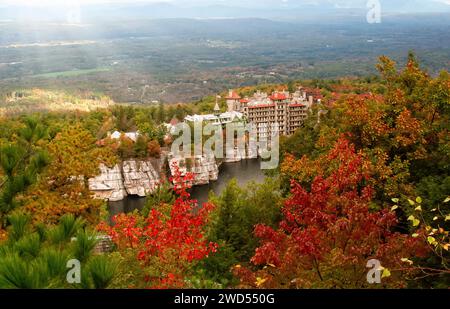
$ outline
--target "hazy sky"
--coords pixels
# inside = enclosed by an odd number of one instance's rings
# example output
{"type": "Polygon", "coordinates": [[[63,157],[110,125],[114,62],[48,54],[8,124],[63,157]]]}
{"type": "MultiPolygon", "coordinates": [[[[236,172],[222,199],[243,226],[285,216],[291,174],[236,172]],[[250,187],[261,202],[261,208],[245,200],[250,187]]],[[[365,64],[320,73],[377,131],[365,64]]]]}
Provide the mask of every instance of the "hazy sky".
{"type": "MultiPolygon", "coordinates": [[[[216,0],[0,0],[0,4],[7,4],[36,5],[64,5],[69,3],[74,4],[112,3],[130,3],[147,2],[151,3],[164,2],[169,2],[186,5],[205,4],[215,4],[219,3],[226,4],[231,2],[235,5],[240,3],[244,5],[249,5],[256,6],[259,4],[273,5],[282,4],[297,4],[301,3],[318,4],[334,4],[338,6],[364,5],[367,1],[365,0],[244,0],[238,1],[216,0]]],[[[424,3],[430,2],[442,2],[450,5],[450,0],[419,0],[424,3]]],[[[389,2],[396,0],[388,0],[389,2]]],[[[387,0],[381,0],[382,2],[387,0]]]]}

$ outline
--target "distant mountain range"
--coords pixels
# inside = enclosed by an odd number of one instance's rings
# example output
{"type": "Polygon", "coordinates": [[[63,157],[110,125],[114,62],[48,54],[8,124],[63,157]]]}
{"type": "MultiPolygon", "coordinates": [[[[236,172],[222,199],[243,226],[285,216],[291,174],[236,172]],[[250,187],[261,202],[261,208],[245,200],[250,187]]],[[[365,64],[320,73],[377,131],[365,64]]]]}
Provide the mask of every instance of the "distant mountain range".
{"type": "MultiPolygon", "coordinates": [[[[239,0],[229,0],[225,1],[215,0],[173,0],[169,2],[135,2],[131,1],[122,3],[116,1],[109,3],[82,5],[79,11],[75,8],[63,5],[55,6],[37,6],[31,7],[15,3],[4,4],[0,1],[0,20],[66,20],[69,15],[79,16],[79,20],[86,21],[101,19],[172,18],[237,18],[250,17],[280,19],[306,19],[310,17],[339,15],[358,15],[365,16],[367,0],[249,0],[245,1],[239,0]]],[[[402,13],[450,12],[450,5],[443,3],[447,0],[380,0],[383,14],[402,13]]]]}

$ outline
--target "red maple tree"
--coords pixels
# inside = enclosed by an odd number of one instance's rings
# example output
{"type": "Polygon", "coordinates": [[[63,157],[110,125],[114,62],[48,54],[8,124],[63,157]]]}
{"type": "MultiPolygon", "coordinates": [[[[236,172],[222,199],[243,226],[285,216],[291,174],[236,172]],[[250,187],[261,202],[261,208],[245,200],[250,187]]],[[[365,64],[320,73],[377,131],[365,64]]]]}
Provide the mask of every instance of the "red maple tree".
{"type": "MultiPolygon", "coordinates": [[[[326,164],[328,168],[318,168],[323,172],[312,181],[310,193],[292,180],[291,195],[287,200],[282,211],[283,217],[278,229],[263,225],[256,225],[255,234],[262,242],[251,261],[259,270],[253,271],[238,264],[234,271],[240,279],[243,286],[276,288],[299,287],[366,287],[367,262],[371,259],[378,259],[383,266],[392,270],[401,266],[403,259],[424,253],[421,244],[415,239],[406,234],[394,232],[397,222],[396,214],[390,210],[371,211],[372,188],[368,185],[370,165],[365,161],[362,152],[357,153],[353,145],[342,136],[328,154],[326,164]]],[[[393,286],[403,286],[402,274],[392,271],[392,276],[382,282],[386,285],[393,286]]]]}
{"type": "Polygon", "coordinates": [[[193,263],[206,257],[217,250],[217,244],[207,241],[203,230],[209,218],[209,214],[213,207],[209,202],[197,208],[197,201],[190,199],[190,195],[187,190],[193,178],[192,174],[182,175],[179,169],[175,166],[174,178],[170,180],[174,183],[174,190],[178,196],[173,205],[161,205],[151,210],[147,219],[136,215],[121,214],[113,218],[114,223],[113,227],[103,224],[100,229],[110,235],[121,252],[132,252],[139,263],[143,276],[144,286],[152,288],[178,288],[185,287],[185,274],[193,263]]]}

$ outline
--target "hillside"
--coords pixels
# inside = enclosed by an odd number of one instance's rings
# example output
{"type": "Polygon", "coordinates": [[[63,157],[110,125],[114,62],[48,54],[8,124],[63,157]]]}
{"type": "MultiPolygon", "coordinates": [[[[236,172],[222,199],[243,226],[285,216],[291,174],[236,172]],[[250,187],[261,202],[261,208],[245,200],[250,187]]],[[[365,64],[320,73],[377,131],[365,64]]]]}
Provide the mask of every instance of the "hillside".
{"type": "Polygon", "coordinates": [[[106,97],[87,94],[83,97],[79,97],[60,91],[54,91],[38,89],[30,89],[32,90],[14,91],[9,93],[2,99],[0,99],[0,117],[10,115],[14,115],[33,112],[46,112],[81,111],[87,112],[102,108],[107,108],[115,104],[112,100],[106,97]]]}

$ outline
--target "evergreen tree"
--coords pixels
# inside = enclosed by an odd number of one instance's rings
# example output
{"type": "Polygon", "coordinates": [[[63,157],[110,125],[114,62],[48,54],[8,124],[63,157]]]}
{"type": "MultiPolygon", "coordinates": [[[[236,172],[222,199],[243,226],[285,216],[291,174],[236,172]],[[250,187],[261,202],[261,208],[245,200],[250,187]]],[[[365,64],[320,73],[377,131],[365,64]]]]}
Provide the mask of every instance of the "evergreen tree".
{"type": "Polygon", "coordinates": [[[12,142],[0,148],[0,170],[4,176],[0,180],[0,228],[4,227],[7,223],[6,218],[7,214],[18,206],[18,204],[15,199],[17,195],[23,192],[36,181],[38,175],[49,162],[47,153],[38,146],[40,141],[46,137],[46,132],[37,119],[29,117],[24,120],[24,127],[19,130],[17,141],[12,142]]]}
{"type": "Polygon", "coordinates": [[[94,248],[97,243],[97,234],[85,229],[85,223],[82,219],[76,218],[72,215],[66,215],[62,217],[58,225],[49,227],[41,225],[36,227],[30,225],[30,217],[23,214],[18,213],[9,217],[10,225],[8,229],[9,237],[0,247],[0,288],[107,288],[112,284],[117,274],[117,263],[115,259],[107,255],[94,255],[94,248]],[[71,283],[67,281],[68,268],[67,263],[73,259],[78,259],[81,267],[81,283],[71,283]]]}

